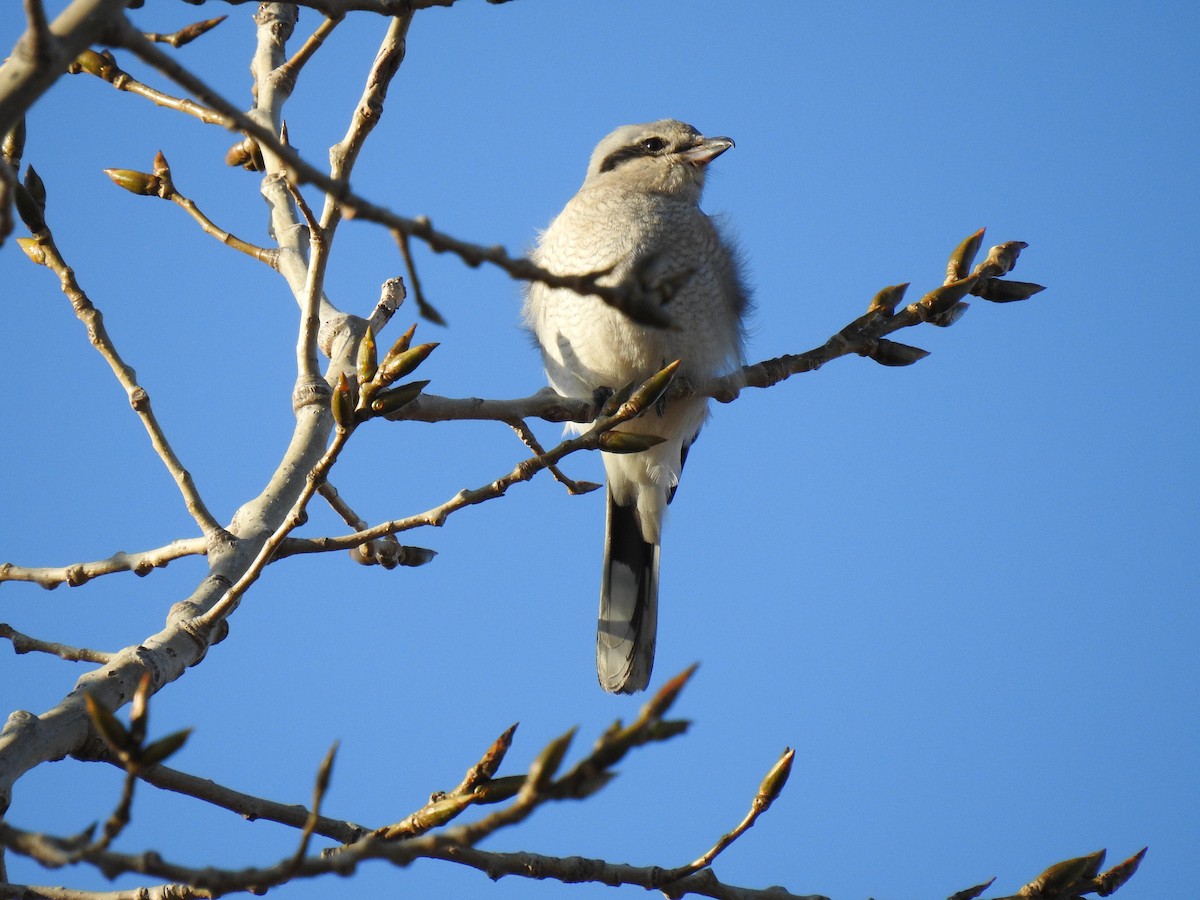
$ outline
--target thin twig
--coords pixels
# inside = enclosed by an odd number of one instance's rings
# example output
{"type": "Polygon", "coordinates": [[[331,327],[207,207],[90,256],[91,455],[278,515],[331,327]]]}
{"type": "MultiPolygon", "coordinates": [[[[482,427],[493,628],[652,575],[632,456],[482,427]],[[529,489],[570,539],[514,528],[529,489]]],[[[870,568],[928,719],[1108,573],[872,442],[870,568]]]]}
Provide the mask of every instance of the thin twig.
{"type": "Polygon", "coordinates": [[[227,14],[218,17],[193,23],[172,33],[164,34],[149,32],[144,33],[147,39],[156,43],[165,43],[177,49],[195,40],[220,24],[227,19],[227,14]]]}
{"type": "MultiPolygon", "coordinates": [[[[599,489],[602,485],[586,481],[576,481],[566,476],[557,465],[550,464],[547,468],[555,479],[564,485],[571,495],[581,495],[599,489]]],[[[534,454],[538,456],[544,456],[546,452],[524,420],[519,418],[507,420],[507,423],[534,454]]]]}
{"type": "Polygon", "coordinates": [[[293,92],[299,75],[304,66],[323,44],[325,40],[342,20],[341,16],[324,19],[295,54],[275,70],[275,75],[284,86],[284,95],[289,95],[293,92]]]}
{"type": "Polygon", "coordinates": [[[282,143],[277,134],[250,118],[175,60],[161,51],[126,21],[115,30],[117,43],[163,73],[235,123],[238,128],[278,156],[292,182],[311,182],[343,206],[343,214],[378,223],[398,233],[424,241],[436,252],[450,252],[472,267],[487,263],[500,268],[516,280],[535,281],[595,296],[639,320],[656,322],[644,291],[635,283],[620,285],[601,285],[596,282],[608,272],[562,275],[542,269],[524,257],[513,257],[500,245],[488,247],[467,242],[435,229],[427,217],[406,218],[368,201],[351,190],[348,181],[333,178],[306,161],[292,148],[282,143]]]}
{"type": "Polygon", "coordinates": [[[62,290],[69,300],[79,320],[85,325],[90,340],[106,361],[127,393],[132,407],[138,415],[150,437],[152,445],[177,484],[189,512],[204,534],[211,539],[223,534],[224,530],[212,515],[200,496],[189,471],[185,469],[172,448],[153,411],[148,392],[136,381],[136,372],[122,360],[105,328],[102,314],[92,303],[78,283],[73,270],[69,267],[59,251],[48,227],[44,227],[32,236],[43,253],[44,264],[58,276],[62,290]]]}
{"type": "Polygon", "coordinates": [[[120,68],[109,52],[97,52],[89,49],[82,52],[68,67],[68,73],[75,74],[85,72],[106,81],[116,89],[134,94],[150,101],[161,108],[169,109],[189,115],[207,124],[216,124],[231,130],[237,129],[236,122],[228,117],[190,99],[172,96],[142,83],[120,68]]]}
{"type": "Polygon", "coordinates": [[[767,810],[778,796],[787,780],[796,752],[789,747],[772,768],[760,786],[747,813],[734,829],[724,835],[706,852],[692,862],[671,872],[667,878],[671,880],[685,877],[711,865],[715,858],[732,844],[754,825],[759,816],[767,810]]]}
{"type": "MultiPolygon", "coordinates": [[[[417,556],[412,554],[425,555],[423,563],[432,558],[433,552],[422,548],[406,548],[398,542],[394,535],[387,535],[380,539],[354,548],[350,552],[355,561],[365,564],[378,563],[389,569],[401,565],[422,564],[416,562],[417,556]]],[[[370,526],[349,505],[327,479],[319,485],[318,491],[345,523],[354,529],[362,529],[370,526]]],[[[280,556],[290,555],[287,545],[297,539],[289,539],[281,550],[280,556]]]]}
{"type": "Polygon", "coordinates": [[[43,641],[24,634],[5,623],[0,623],[0,638],[11,640],[15,653],[22,654],[33,652],[41,652],[56,656],[67,661],[78,661],[104,664],[110,661],[116,654],[85,648],[79,648],[59,643],[43,641]]]}
{"type": "Polygon", "coordinates": [[[166,198],[180,206],[197,222],[205,233],[215,238],[228,247],[249,256],[273,268],[278,267],[278,250],[255,245],[241,239],[218,226],[201,211],[194,201],[173,190],[166,198]]]}
{"type": "Polygon", "coordinates": [[[440,527],[450,515],[462,509],[503,496],[509,488],[518,483],[529,481],[539,471],[557,463],[566,456],[577,451],[597,449],[606,433],[641,412],[625,404],[614,415],[597,418],[588,431],[577,437],[563,441],[550,451],[523,460],[506,474],[478,488],[461,490],[451,499],[416,515],[390,521],[343,536],[313,539],[314,551],[346,550],[383,536],[428,526],[440,527]]]}
{"type": "Polygon", "coordinates": [[[321,819],[320,810],[329,785],[333,765],[339,745],[336,741],[327,752],[320,765],[314,783],[312,807],[305,819],[298,848],[293,860],[293,865],[299,867],[305,859],[312,836],[321,819]]]}
{"type": "MultiPolygon", "coordinates": [[[[413,16],[413,9],[408,9],[391,20],[367,76],[363,92],[351,118],[347,131],[342,140],[330,149],[330,175],[335,181],[348,182],[362,147],[382,116],[388,89],[406,54],[406,38],[413,16]]],[[[341,208],[327,193],[322,218],[322,225],[332,231],[341,219],[341,208]]]]}
{"type": "Polygon", "coordinates": [[[166,546],[150,550],[131,553],[119,552],[106,559],[69,565],[64,567],[51,567],[29,568],[7,563],[0,564],[0,583],[7,581],[32,582],[50,590],[64,583],[71,587],[81,586],[96,577],[115,573],[132,571],[139,576],[144,576],[155,568],[162,568],[172,561],[188,556],[204,555],[207,551],[207,540],[203,538],[179,539],[166,546]]]}

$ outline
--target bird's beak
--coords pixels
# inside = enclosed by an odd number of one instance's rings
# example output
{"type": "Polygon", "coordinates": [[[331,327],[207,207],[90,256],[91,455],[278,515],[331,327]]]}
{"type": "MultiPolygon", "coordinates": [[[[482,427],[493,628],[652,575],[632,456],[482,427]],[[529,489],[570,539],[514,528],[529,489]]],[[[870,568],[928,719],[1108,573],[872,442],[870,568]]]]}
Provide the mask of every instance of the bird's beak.
{"type": "Polygon", "coordinates": [[[684,161],[697,166],[705,166],[725,151],[735,146],[733,139],[723,136],[701,139],[699,143],[680,154],[684,161]]]}

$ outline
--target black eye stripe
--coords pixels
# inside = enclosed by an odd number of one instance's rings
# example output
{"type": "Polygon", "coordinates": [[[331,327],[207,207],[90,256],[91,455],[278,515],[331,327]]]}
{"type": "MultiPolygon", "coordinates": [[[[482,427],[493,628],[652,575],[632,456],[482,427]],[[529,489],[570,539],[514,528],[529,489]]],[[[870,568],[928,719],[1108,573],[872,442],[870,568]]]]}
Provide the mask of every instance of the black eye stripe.
{"type": "Polygon", "coordinates": [[[631,159],[657,155],[667,148],[667,142],[659,137],[650,137],[632,145],[620,148],[605,158],[598,171],[603,173],[611,170],[631,159]]]}

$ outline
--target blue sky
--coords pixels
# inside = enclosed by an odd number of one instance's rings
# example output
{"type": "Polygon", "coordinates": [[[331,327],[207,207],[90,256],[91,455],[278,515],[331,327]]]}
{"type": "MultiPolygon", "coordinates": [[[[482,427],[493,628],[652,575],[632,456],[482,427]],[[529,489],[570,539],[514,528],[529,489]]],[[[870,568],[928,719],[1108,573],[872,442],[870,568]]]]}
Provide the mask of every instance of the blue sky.
{"type": "MultiPolygon", "coordinates": [[[[354,175],[360,193],[464,238],[524,250],[580,184],[592,146],[615,125],[672,116],[738,141],[713,167],[704,208],[726,216],[744,251],[757,302],[747,354],[754,361],[821,345],[888,283],[936,287],[951,248],[973,230],[1030,243],[1013,276],[1049,286],[1028,304],[974,304],[957,326],[898,334],[933,355],[903,370],[852,357],[717,409],[689,461],[664,542],[656,683],[700,660],[676,713],[695,722],[689,736],[633,755],[600,797],[551,807],[484,846],[669,866],[692,860],[741,818],[761,777],[786,745],[798,751],[786,794],[714,867],[722,881],[844,898],[942,897],[996,874],[995,895],[1011,893],[1052,862],[1107,846],[1112,862],[1151,846],[1125,900],[1178,895],[1191,882],[1200,827],[1197,406],[1196,301],[1200,12],[1185,4],[716,3],[522,0],[497,7],[474,1],[418,14],[385,114],[354,175]]],[[[332,556],[273,565],[231,621],[231,636],[153,703],[152,729],[196,728],[177,767],[271,799],[306,803],[315,766],[333,739],[343,742],[326,811],[372,825],[396,820],[457,780],[499,732],[521,721],[505,772],[519,772],[550,738],[578,724],[580,748],[643,700],[605,696],[594,682],[592,645],[604,506],[542,478],[408,539],[440,553],[421,570],[369,570],[332,556]]],[[[223,226],[251,241],[267,241],[256,177],[221,163],[231,136],[81,76],[64,79],[30,116],[26,157],[45,178],[54,233],[211,507],[223,521],[265,484],[290,435],[296,306],[279,278],[200,233],[177,207],[118,191],[102,168],[146,168],[161,148],[180,188],[223,226]]],[[[0,251],[8,390],[0,451],[0,561],[55,566],[160,545],[195,532],[173,485],[49,273],[28,263],[11,240],[0,251]]],[[[332,481],[370,522],[417,512],[511,469],[523,447],[502,425],[377,424],[359,431],[332,481]]],[[[537,355],[519,325],[520,290],[506,275],[417,249],[421,278],[451,327],[420,326],[418,336],[443,343],[422,371],[445,396],[525,396],[544,384],[537,355]]],[[[115,575],[76,589],[2,585],[0,620],[37,637],[114,650],[149,636],[203,575],[203,562],[185,559],[144,579],[115,575]]],[[[294,850],[293,833],[145,789],[121,846],[201,863],[268,864],[294,850]]],[[[286,114],[292,143],[317,164],[342,133],[385,24],[357,15],[342,24],[304,74],[286,114]]],[[[289,886],[279,896],[600,897],[612,890],[505,879],[429,862],[403,872],[368,864],[354,880],[289,886]]],[[[43,767],[20,782],[10,815],[19,826],[68,833],[108,814],[119,776],[70,761],[43,767]]],[[[248,104],[252,4],[137,10],[138,26],[163,33],[205,14],[231,18],[178,56],[239,104],[248,104]]],[[[327,289],[340,308],[365,315],[401,263],[386,233],[353,221],[340,230],[327,289]]],[[[73,686],[79,665],[0,652],[3,709],[46,710],[73,686]]],[[[100,879],[9,862],[12,880],[101,886],[100,879]]],[[[306,535],[344,531],[315,503],[306,535]]],[[[599,459],[574,457],[567,472],[599,481],[599,459]]],[[[11,48],[21,22],[14,10],[0,21],[0,47],[11,48]]]]}

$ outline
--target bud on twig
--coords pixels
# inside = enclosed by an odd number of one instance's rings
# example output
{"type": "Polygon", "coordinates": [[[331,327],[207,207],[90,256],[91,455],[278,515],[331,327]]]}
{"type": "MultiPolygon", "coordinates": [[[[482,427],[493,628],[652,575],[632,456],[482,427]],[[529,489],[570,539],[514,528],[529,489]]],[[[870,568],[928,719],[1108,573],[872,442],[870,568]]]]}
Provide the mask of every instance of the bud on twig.
{"type": "Polygon", "coordinates": [[[89,717],[104,741],[122,760],[126,759],[134,746],[125,728],[110,710],[102,704],[90,693],[85,693],[84,698],[89,717]]]}
{"type": "Polygon", "coordinates": [[[522,790],[528,789],[536,793],[548,786],[559,768],[578,728],[572,728],[567,732],[549,743],[540,753],[530,766],[526,778],[525,785],[522,790]]]}
{"type": "Polygon", "coordinates": [[[926,312],[923,318],[929,319],[947,312],[966,296],[979,279],[976,274],[944,285],[929,292],[919,301],[919,305],[924,308],[926,312]]]}
{"type": "Polygon", "coordinates": [[[996,879],[993,877],[987,881],[955,893],[947,900],[974,900],[978,897],[994,883],[996,879]]]}
{"type": "Polygon", "coordinates": [[[0,153],[7,164],[16,171],[23,156],[27,131],[24,117],[21,117],[10,129],[5,135],[0,147],[0,153]]]}
{"type": "Polygon", "coordinates": [[[376,343],[373,330],[369,325],[359,343],[357,354],[357,376],[360,385],[370,382],[373,378],[378,368],[376,343]]]}
{"type": "Polygon", "coordinates": [[[147,767],[157,765],[163,762],[180,749],[186,742],[192,732],[192,728],[186,728],[153,742],[144,748],[138,755],[138,764],[147,767]]]}
{"type": "Polygon", "coordinates": [[[755,806],[764,812],[777,799],[786,784],[794,761],[795,751],[790,748],[786,748],[783,754],[764,778],[761,783],[754,801],[755,806]]]}
{"type": "Polygon", "coordinates": [[[1082,892],[1074,889],[1082,883],[1089,881],[1097,875],[1107,852],[1102,849],[1086,856],[1065,860],[1049,867],[1034,880],[1020,889],[1017,896],[1028,897],[1051,896],[1049,897],[1070,896],[1082,892]]]}
{"type": "Polygon", "coordinates": [[[664,395],[674,378],[681,364],[681,360],[675,360],[645,381],[630,397],[628,402],[639,414],[652,406],[664,395]]]}
{"type": "Polygon", "coordinates": [[[344,372],[339,375],[338,382],[332,393],[331,402],[331,408],[334,419],[339,428],[346,429],[351,427],[354,423],[354,403],[349,382],[344,372]]]}
{"type": "Polygon", "coordinates": [[[1021,251],[1029,246],[1024,241],[1009,241],[991,248],[988,256],[983,263],[976,267],[975,274],[985,277],[997,277],[1005,275],[1013,269],[1021,251]]]}
{"type": "Polygon", "coordinates": [[[598,446],[600,450],[611,453],[623,454],[639,453],[664,442],[665,438],[649,434],[643,434],[615,431],[610,431],[602,434],[598,440],[598,446]]]}
{"type": "Polygon", "coordinates": [[[988,278],[976,287],[971,293],[986,300],[1003,303],[1025,300],[1044,290],[1044,286],[1033,283],[988,278]]]}
{"type": "Polygon", "coordinates": [[[108,62],[98,53],[89,49],[80,53],[73,62],[72,67],[86,72],[97,77],[103,77],[103,71],[108,62]]]}
{"type": "Polygon", "coordinates": [[[638,386],[636,382],[630,381],[614,391],[609,396],[602,405],[599,411],[599,416],[606,417],[614,415],[621,406],[628,401],[634,390],[638,386]]]}
{"type": "Polygon", "coordinates": [[[125,169],[110,168],[102,170],[118,186],[136,195],[149,196],[157,196],[161,181],[156,175],[125,169]]]}
{"type": "Polygon", "coordinates": [[[373,380],[382,387],[389,385],[395,381],[412,373],[440,344],[434,342],[415,346],[394,355],[390,352],[379,365],[373,380]]]}
{"type": "Polygon", "coordinates": [[[1148,849],[1144,846],[1139,852],[1095,877],[1094,882],[1096,892],[1101,896],[1109,896],[1121,887],[1137,870],[1148,849]]]}
{"type": "Polygon", "coordinates": [[[895,367],[908,366],[928,356],[929,352],[919,348],[886,339],[878,339],[864,355],[882,365],[895,367]]]}
{"type": "Polygon", "coordinates": [[[37,239],[28,237],[18,237],[16,240],[21,249],[32,262],[39,265],[46,265],[46,260],[45,249],[37,239]]]}
{"type": "Polygon", "coordinates": [[[132,699],[130,707],[130,723],[129,734],[131,742],[135,745],[140,746],[145,738],[148,726],[148,704],[152,682],[150,672],[144,672],[141,677],[132,699]]]}
{"type": "Polygon", "coordinates": [[[964,239],[952,253],[948,261],[946,283],[959,280],[968,275],[972,264],[981,246],[983,237],[986,229],[982,229],[964,239]]]}
{"type": "Polygon", "coordinates": [[[416,399],[428,384],[429,380],[412,382],[399,386],[380,395],[371,402],[371,409],[378,415],[387,415],[396,411],[416,399]]]}
{"type": "Polygon", "coordinates": [[[910,283],[904,283],[886,287],[880,290],[871,301],[868,308],[868,314],[880,313],[890,317],[894,312],[895,308],[903,298],[910,283]]]}

